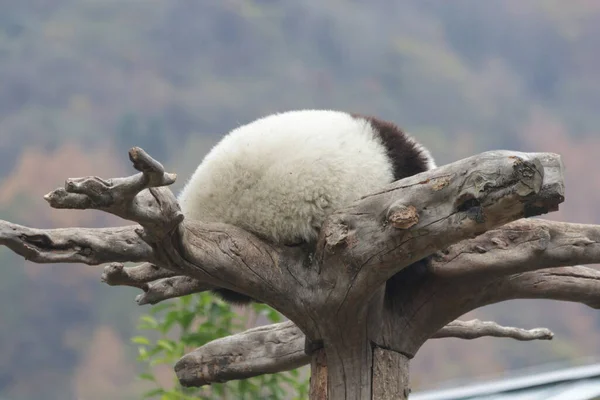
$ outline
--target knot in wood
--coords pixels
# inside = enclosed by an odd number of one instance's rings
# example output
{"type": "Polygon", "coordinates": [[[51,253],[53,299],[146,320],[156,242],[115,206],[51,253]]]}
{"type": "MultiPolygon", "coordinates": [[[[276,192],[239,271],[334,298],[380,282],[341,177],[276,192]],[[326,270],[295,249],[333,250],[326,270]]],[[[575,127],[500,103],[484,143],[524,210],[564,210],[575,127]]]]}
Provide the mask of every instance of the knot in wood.
{"type": "Polygon", "coordinates": [[[443,189],[448,186],[451,182],[451,177],[449,176],[443,176],[441,177],[432,178],[431,181],[431,186],[434,191],[438,191],[443,189]]]}
{"type": "Polygon", "coordinates": [[[544,173],[544,169],[540,161],[536,159],[531,161],[516,157],[511,157],[515,160],[513,168],[519,181],[515,187],[517,194],[524,197],[533,194],[539,193],[542,187],[544,173]]]}
{"type": "Polygon", "coordinates": [[[388,221],[394,228],[399,229],[408,229],[415,225],[419,222],[419,218],[418,213],[415,207],[411,205],[406,206],[406,205],[399,203],[395,203],[389,208],[387,217],[388,221]]]}
{"type": "Polygon", "coordinates": [[[326,247],[331,250],[333,248],[343,243],[347,239],[348,235],[348,228],[346,224],[340,223],[332,223],[326,225],[324,229],[325,231],[326,247]]]}

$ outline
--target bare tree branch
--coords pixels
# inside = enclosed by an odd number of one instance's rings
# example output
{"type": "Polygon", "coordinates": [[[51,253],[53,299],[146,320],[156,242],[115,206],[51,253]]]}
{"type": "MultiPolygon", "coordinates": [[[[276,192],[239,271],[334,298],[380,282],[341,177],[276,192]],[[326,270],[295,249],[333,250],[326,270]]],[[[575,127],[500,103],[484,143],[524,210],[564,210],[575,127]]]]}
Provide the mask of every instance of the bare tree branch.
{"type": "MultiPolygon", "coordinates": [[[[335,296],[325,291],[324,295],[332,300],[331,305],[350,302],[352,292],[364,302],[392,274],[416,257],[431,252],[441,245],[449,245],[459,240],[524,215],[546,211],[563,198],[560,188],[552,195],[540,198],[544,184],[560,186],[561,182],[545,182],[546,168],[560,162],[554,155],[507,152],[489,152],[397,182],[384,191],[364,198],[348,209],[336,213],[324,230],[326,249],[317,256],[319,266],[307,268],[307,249],[283,249],[270,245],[241,229],[223,224],[203,224],[197,221],[184,221],[176,200],[170,190],[160,187],[172,183],[176,176],[164,172],[163,167],[139,148],[130,150],[130,158],[141,173],[130,177],[107,180],[91,177],[68,180],[64,189],[58,189],[45,197],[56,208],[97,208],[140,223],[143,227],[96,230],[76,229],[43,231],[12,225],[11,240],[2,242],[30,259],[42,262],[80,262],[94,264],[101,262],[146,261],[155,263],[180,275],[190,276],[211,286],[227,288],[250,296],[273,306],[292,319],[304,314],[305,303],[319,300],[312,291],[326,282],[338,282],[335,296]],[[334,247],[344,244],[348,248],[344,259],[351,261],[351,268],[342,268],[330,262],[334,247]],[[407,230],[401,221],[404,217],[403,204],[413,205],[418,223],[407,230]],[[385,211],[391,224],[382,228],[380,219],[372,216],[385,211]],[[95,248],[101,249],[102,257],[94,253],[95,248]],[[133,250],[127,246],[133,240],[135,244],[133,250]],[[448,198],[458,199],[450,205],[448,198]]],[[[308,330],[314,333],[318,332],[313,318],[302,318],[308,330]]]]}
{"type": "MultiPolygon", "coordinates": [[[[557,222],[538,219],[526,219],[510,223],[469,240],[462,241],[450,247],[433,262],[432,272],[438,277],[466,277],[470,275],[480,275],[487,280],[494,275],[505,275],[521,271],[525,272],[531,270],[562,266],[566,263],[600,263],[600,226],[557,222]]],[[[152,285],[143,285],[155,280],[175,276],[174,272],[158,268],[151,264],[144,264],[140,266],[125,268],[121,265],[113,265],[106,267],[103,278],[108,284],[134,286],[150,291],[137,298],[144,304],[154,304],[162,300],[211,289],[211,285],[191,278],[180,278],[158,282],[152,285]],[[141,300],[145,298],[152,299],[151,301],[141,300]]]]}
{"type": "MultiPolygon", "coordinates": [[[[483,306],[513,299],[550,299],[582,303],[596,309],[600,308],[600,271],[590,268],[578,266],[553,268],[508,275],[492,275],[486,278],[484,274],[467,277],[456,276],[443,278],[433,275],[412,290],[407,288],[406,298],[402,303],[402,312],[398,319],[387,319],[389,325],[384,327],[397,335],[382,342],[389,348],[399,350],[406,354],[416,354],[419,348],[440,329],[448,324],[454,319],[483,306]]],[[[377,344],[384,339],[377,339],[377,344]]]]}
{"type": "Polygon", "coordinates": [[[166,278],[155,281],[148,284],[143,288],[145,292],[136,296],[136,300],[139,305],[151,304],[155,304],[168,299],[175,298],[195,293],[198,293],[213,289],[215,287],[190,277],[184,276],[176,276],[174,277],[166,278]]]}
{"type": "Polygon", "coordinates": [[[591,268],[579,266],[546,269],[507,276],[491,282],[486,291],[486,296],[482,299],[487,303],[493,303],[513,299],[548,299],[582,303],[594,309],[600,309],[600,271],[591,268]]]}
{"type": "Polygon", "coordinates": [[[36,229],[6,222],[0,220],[0,242],[27,259],[40,263],[77,262],[93,265],[107,262],[154,261],[154,252],[147,238],[154,238],[155,242],[163,238],[177,226],[183,219],[177,202],[171,191],[160,187],[175,182],[175,174],[165,174],[163,166],[139,148],[133,148],[128,152],[135,168],[143,172],[129,177],[105,180],[95,177],[68,179],[64,188],[57,189],[43,197],[55,208],[88,209],[99,209],[138,222],[142,226],[132,226],[120,228],[89,229],[85,228],[50,229],[36,229]]]}
{"type": "Polygon", "coordinates": [[[320,246],[323,267],[317,279],[337,282],[336,288],[344,291],[337,296],[327,296],[332,302],[344,301],[350,309],[357,310],[360,304],[364,304],[365,293],[374,293],[389,278],[407,265],[438,250],[520,218],[542,214],[557,208],[564,198],[560,157],[552,154],[496,151],[485,153],[449,164],[399,181],[384,190],[366,197],[347,209],[337,211],[324,226],[320,246]],[[350,277],[341,277],[340,271],[347,271],[350,277]],[[351,279],[351,284],[342,283],[341,279],[351,279]],[[339,257],[340,251],[344,251],[344,257],[339,257]]]}
{"type": "Polygon", "coordinates": [[[406,314],[403,318],[411,318],[408,328],[402,318],[391,324],[391,330],[404,333],[392,338],[393,343],[385,343],[391,348],[400,349],[407,354],[415,354],[419,347],[438,330],[453,320],[468,312],[486,305],[513,299],[542,298],[578,302],[594,308],[600,308],[600,274],[597,270],[580,266],[570,267],[574,263],[600,263],[599,226],[562,223],[535,219],[514,222],[470,240],[452,246],[433,262],[431,275],[423,285],[406,287],[402,306],[406,314]]]}
{"type": "Polygon", "coordinates": [[[299,328],[290,321],[287,322],[254,328],[241,333],[212,341],[181,358],[175,365],[175,370],[180,383],[184,386],[201,386],[212,383],[247,378],[267,373],[273,373],[290,370],[305,365],[310,362],[310,357],[304,353],[304,336],[299,328]]]}
{"type": "Polygon", "coordinates": [[[219,223],[204,223],[186,220],[177,228],[179,246],[162,246],[156,250],[161,259],[170,264],[169,269],[176,271],[180,275],[190,276],[212,287],[225,288],[247,295],[256,300],[269,304],[291,319],[302,314],[294,295],[300,285],[295,274],[305,272],[310,254],[300,247],[279,247],[269,243],[238,227],[219,223]]]}
{"type": "Polygon", "coordinates": [[[129,201],[144,189],[169,185],[175,182],[176,178],[175,174],[166,173],[163,166],[140,148],[134,147],[128,153],[135,169],[142,173],[124,178],[115,178],[106,180],[96,177],[70,178],[66,180],[65,188],[60,188],[43,196],[53,208],[85,209],[98,209],[111,212],[115,206],[124,201],[129,201]]]}
{"type": "Polygon", "coordinates": [[[15,224],[0,220],[0,244],[6,246],[26,259],[39,263],[84,263],[90,265],[95,265],[115,261],[123,262],[132,261],[145,261],[153,259],[153,250],[139,235],[140,227],[132,226],[116,228],[75,228],[53,229],[37,229],[15,224]]]}
{"type": "Polygon", "coordinates": [[[53,208],[66,209],[96,209],[111,213],[125,219],[134,221],[146,228],[146,234],[160,237],[171,230],[183,220],[183,216],[179,209],[178,203],[170,190],[162,190],[161,187],[174,183],[176,178],[175,174],[166,173],[162,165],[140,148],[134,147],[128,152],[134,168],[142,173],[123,178],[103,179],[96,177],[71,178],[66,181],[64,188],[59,188],[43,196],[53,208]]]}
{"type": "Polygon", "coordinates": [[[473,239],[457,243],[438,255],[432,266],[433,273],[440,277],[460,277],[465,278],[471,275],[479,275],[487,279],[495,275],[499,276],[545,268],[583,264],[600,263],[600,226],[549,221],[538,219],[524,219],[507,224],[501,227],[487,232],[473,239]]]}
{"type": "Polygon", "coordinates": [[[105,267],[102,275],[101,280],[111,286],[128,286],[140,288],[146,290],[148,283],[164,278],[176,276],[174,272],[155,265],[151,263],[145,263],[131,267],[126,267],[121,263],[112,263],[105,267]]]}
{"type": "Polygon", "coordinates": [[[465,339],[473,339],[483,337],[493,337],[510,338],[521,341],[542,340],[551,340],[554,334],[549,330],[545,328],[538,328],[527,330],[519,328],[502,326],[492,321],[481,321],[477,319],[467,321],[455,320],[444,327],[431,337],[432,339],[437,338],[447,338],[451,337],[465,339]]]}
{"type": "Polygon", "coordinates": [[[145,292],[135,297],[139,305],[151,304],[155,304],[161,301],[213,289],[214,287],[208,284],[187,276],[178,276],[174,272],[150,263],[145,263],[131,267],[126,267],[120,263],[112,263],[106,266],[102,275],[101,280],[111,286],[128,286],[142,289],[145,292]]]}
{"type": "Polygon", "coordinates": [[[598,240],[600,226],[561,223],[536,219],[529,219],[510,223],[472,239],[458,243],[441,252],[432,263],[431,273],[417,284],[407,282],[406,286],[398,290],[397,309],[390,310],[386,325],[387,339],[377,337],[374,341],[407,354],[415,354],[422,345],[442,327],[470,311],[486,305],[512,299],[527,298],[543,298],[579,302],[597,309],[600,304],[599,271],[583,267],[567,267],[575,263],[600,263],[598,240]]]}
{"type": "MultiPolygon", "coordinates": [[[[311,357],[304,352],[305,336],[291,320],[286,322],[254,328],[241,333],[212,341],[182,357],[175,366],[177,376],[183,386],[202,386],[212,383],[249,378],[254,376],[291,370],[310,363],[311,357]]],[[[475,320],[466,321],[455,320],[435,334],[432,338],[457,338],[470,340],[487,336],[509,338],[522,341],[539,340],[551,340],[553,336],[552,332],[544,328],[538,328],[530,330],[502,326],[494,322],[475,320]]]]}

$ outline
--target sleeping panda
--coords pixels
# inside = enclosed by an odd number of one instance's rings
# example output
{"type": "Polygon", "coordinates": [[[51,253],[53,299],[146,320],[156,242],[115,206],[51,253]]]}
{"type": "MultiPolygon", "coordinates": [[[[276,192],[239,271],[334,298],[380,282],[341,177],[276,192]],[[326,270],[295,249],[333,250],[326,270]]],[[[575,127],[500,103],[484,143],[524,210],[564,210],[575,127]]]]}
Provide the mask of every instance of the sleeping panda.
{"type": "MultiPolygon", "coordinates": [[[[221,222],[237,226],[278,245],[293,245],[316,242],[321,227],[328,215],[363,196],[376,191],[392,182],[437,167],[429,151],[393,124],[371,117],[330,110],[300,110],[271,115],[234,129],[209,152],[187,182],[177,198],[186,218],[207,222],[221,222]]],[[[226,301],[238,304],[246,304],[252,301],[251,297],[226,289],[215,289],[216,293],[226,301]]]]}

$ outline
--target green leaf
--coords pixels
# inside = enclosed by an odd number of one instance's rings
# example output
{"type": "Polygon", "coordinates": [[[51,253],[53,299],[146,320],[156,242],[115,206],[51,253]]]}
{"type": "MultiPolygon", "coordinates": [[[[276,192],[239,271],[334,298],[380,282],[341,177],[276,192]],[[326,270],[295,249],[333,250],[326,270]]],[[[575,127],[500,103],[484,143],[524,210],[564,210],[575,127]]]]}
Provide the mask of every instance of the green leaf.
{"type": "Polygon", "coordinates": [[[152,374],[148,373],[143,373],[139,375],[138,374],[138,378],[144,380],[153,381],[151,382],[156,382],[156,379],[152,374]]]}
{"type": "Polygon", "coordinates": [[[159,339],[157,342],[157,346],[166,350],[166,351],[173,352],[175,349],[175,344],[171,341],[164,339],[159,339]]]}
{"type": "Polygon", "coordinates": [[[268,312],[267,316],[270,320],[272,322],[280,322],[282,319],[281,314],[279,314],[276,310],[272,309],[271,308],[268,312]]]}
{"type": "MultiPolygon", "coordinates": [[[[198,347],[212,340],[230,335],[239,331],[246,329],[245,325],[252,316],[240,315],[233,311],[230,305],[205,293],[186,296],[175,300],[170,305],[154,309],[151,315],[146,315],[140,318],[140,328],[154,331],[145,335],[139,335],[132,338],[132,342],[138,344],[139,360],[147,367],[158,365],[172,365],[190,348],[198,347]],[[199,326],[194,324],[197,316],[201,318],[199,326]]],[[[298,399],[308,398],[308,379],[301,379],[297,369],[288,373],[271,374],[240,381],[229,382],[224,384],[213,384],[208,392],[204,389],[186,388],[176,385],[170,389],[156,389],[148,393],[152,396],[159,396],[165,400],[209,400],[227,398],[243,400],[260,399],[282,399],[291,396],[298,399]],[[293,393],[285,392],[291,388],[293,393]]],[[[256,314],[263,315],[273,323],[283,320],[282,315],[267,305],[254,304],[252,310],[256,314]]],[[[156,382],[155,377],[149,372],[140,375],[140,379],[156,382]]]]}
{"type": "Polygon", "coordinates": [[[170,361],[170,359],[166,358],[155,358],[149,362],[149,366],[152,367],[157,366],[155,365],[168,364],[170,361]]]}
{"type": "Polygon", "coordinates": [[[144,315],[140,317],[140,321],[139,328],[142,329],[157,329],[158,325],[158,323],[156,319],[151,316],[147,315],[144,315]]]}
{"type": "Polygon", "coordinates": [[[179,321],[180,317],[180,312],[175,310],[173,310],[168,312],[162,324],[159,328],[161,332],[161,333],[165,334],[168,333],[171,328],[175,323],[179,321]]]}
{"type": "Polygon", "coordinates": [[[131,339],[132,343],[139,344],[150,345],[150,341],[145,337],[141,336],[136,336],[131,339]]]}
{"type": "Polygon", "coordinates": [[[195,318],[195,314],[191,312],[186,312],[186,313],[180,316],[180,318],[179,323],[184,330],[188,329],[195,318]]]}
{"type": "Polygon", "coordinates": [[[165,393],[164,389],[160,388],[157,388],[144,393],[143,395],[142,393],[142,398],[148,398],[153,397],[159,395],[161,395],[165,393]]]}
{"type": "Polygon", "coordinates": [[[138,349],[138,354],[140,359],[144,359],[148,357],[148,353],[146,347],[142,346],[139,346],[138,349]]]}

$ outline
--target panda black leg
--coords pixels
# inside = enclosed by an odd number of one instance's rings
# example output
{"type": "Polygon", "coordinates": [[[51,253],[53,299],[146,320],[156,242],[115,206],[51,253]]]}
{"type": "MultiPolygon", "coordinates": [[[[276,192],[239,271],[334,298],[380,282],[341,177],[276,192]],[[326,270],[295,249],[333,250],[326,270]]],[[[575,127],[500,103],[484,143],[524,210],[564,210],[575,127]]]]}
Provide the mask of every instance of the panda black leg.
{"type": "Polygon", "coordinates": [[[417,285],[427,277],[433,256],[430,256],[413,263],[403,269],[390,278],[386,283],[386,296],[390,298],[395,297],[396,293],[400,293],[405,292],[405,288],[417,285]]]}
{"type": "Polygon", "coordinates": [[[228,289],[220,288],[218,289],[214,289],[212,292],[218,295],[222,299],[226,302],[236,305],[247,305],[252,302],[256,302],[255,300],[248,296],[228,289]]]}
{"type": "Polygon", "coordinates": [[[311,355],[316,351],[324,347],[324,344],[322,340],[312,341],[307,337],[305,337],[305,343],[304,350],[305,354],[310,356],[311,355]]]}

